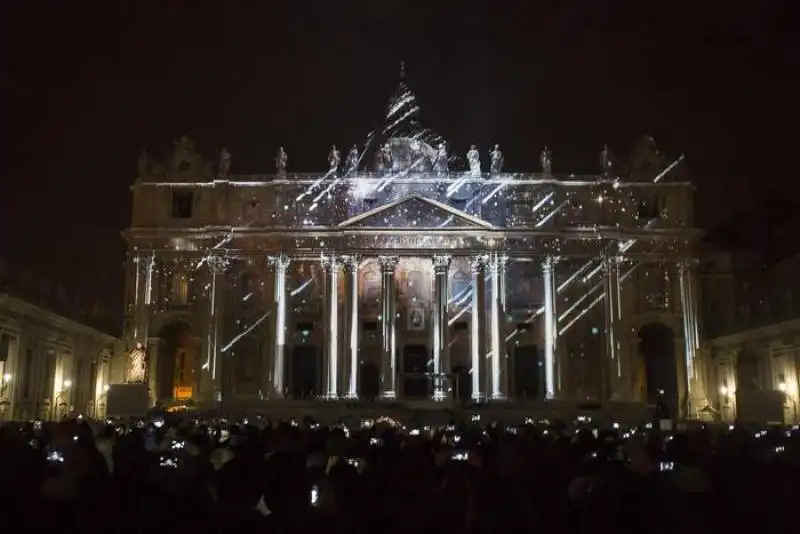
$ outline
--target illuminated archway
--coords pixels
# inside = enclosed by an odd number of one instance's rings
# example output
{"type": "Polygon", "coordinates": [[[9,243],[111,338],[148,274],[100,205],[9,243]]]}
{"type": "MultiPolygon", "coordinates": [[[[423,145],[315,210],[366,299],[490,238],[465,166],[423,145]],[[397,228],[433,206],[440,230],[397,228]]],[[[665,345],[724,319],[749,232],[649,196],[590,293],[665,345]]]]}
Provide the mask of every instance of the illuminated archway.
{"type": "Polygon", "coordinates": [[[156,399],[160,401],[167,401],[175,399],[185,400],[194,396],[196,387],[198,355],[192,329],[188,323],[179,320],[165,324],[158,332],[159,341],[156,374],[156,399]]]}

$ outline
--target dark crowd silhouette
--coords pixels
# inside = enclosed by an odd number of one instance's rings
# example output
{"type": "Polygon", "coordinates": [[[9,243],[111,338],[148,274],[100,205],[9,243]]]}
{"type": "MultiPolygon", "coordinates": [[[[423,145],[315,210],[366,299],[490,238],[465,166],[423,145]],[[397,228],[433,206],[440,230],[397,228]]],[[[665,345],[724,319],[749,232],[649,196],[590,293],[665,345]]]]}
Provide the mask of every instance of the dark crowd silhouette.
{"type": "Polygon", "coordinates": [[[568,424],[528,420],[512,427],[477,421],[440,427],[410,427],[389,419],[363,420],[354,428],[320,425],[310,420],[271,423],[260,417],[235,422],[157,416],[144,421],[92,421],[80,418],[59,422],[4,423],[0,431],[0,532],[161,533],[249,532],[280,533],[399,533],[418,532],[471,534],[509,532],[575,533],[780,532],[797,524],[795,510],[800,492],[800,431],[796,428],[753,429],[744,426],[700,425],[666,431],[657,423],[632,427],[620,424],[596,425],[586,418],[568,424]]]}

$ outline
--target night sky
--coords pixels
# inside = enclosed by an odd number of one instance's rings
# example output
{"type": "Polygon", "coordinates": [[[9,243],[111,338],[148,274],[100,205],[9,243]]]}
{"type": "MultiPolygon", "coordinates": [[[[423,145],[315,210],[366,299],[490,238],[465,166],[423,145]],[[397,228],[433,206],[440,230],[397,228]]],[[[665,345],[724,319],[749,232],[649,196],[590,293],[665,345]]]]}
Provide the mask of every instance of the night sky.
{"type": "Polygon", "coordinates": [[[225,144],[233,155],[233,173],[271,173],[276,146],[284,144],[291,157],[290,171],[324,171],[329,146],[359,143],[379,123],[396,85],[400,60],[408,63],[408,81],[418,97],[424,124],[444,136],[454,151],[465,152],[470,143],[503,145],[508,171],[538,170],[538,155],[545,142],[553,149],[554,173],[596,172],[599,148],[606,142],[617,155],[625,155],[639,135],[652,134],[663,152],[675,158],[683,152],[698,193],[698,223],[709,229],[769,189],[796,194],[796,130],[797,68],[789,68],[799,49],[791,37],[789,2],[615,1],[536,2],[531,0],[385,1],[199,2],[7,0],[0,4],[2,123],[6,131],[0,192],[0,255],[73,288],[87,300],[100,299],[109,310],[122,312],[124,244],[119,234],[130,221],[130,186],[135,179],[137,158],[145,146],[154,154],[168,154],[175,138],[188,133],[210,159],[225,144]]]}

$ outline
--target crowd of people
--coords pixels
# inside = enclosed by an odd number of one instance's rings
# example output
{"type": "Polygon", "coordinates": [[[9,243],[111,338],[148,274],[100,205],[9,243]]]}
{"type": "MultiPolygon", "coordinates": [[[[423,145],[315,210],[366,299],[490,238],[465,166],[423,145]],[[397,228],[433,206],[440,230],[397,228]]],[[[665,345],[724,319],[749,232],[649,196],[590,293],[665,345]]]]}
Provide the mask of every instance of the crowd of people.
{"type": "Polygon", "coordinates": [[[142,421],[91,421],[80,417],[56,423],[6,423],[0,430],[0,532],[262,532],[321,533],[413,532],[460,533],[521,532],[574,533],[592,532],[651,533],[726,531],[749,532],[780,532],[796,523],[792,510],[800,494],[800,428],[755,429],[736,426],[700,426],[665,431],[659,424],[594,426],[588,417],[571,423],[527,420],[514,427],[478,421],[441,427],[408,427],[390,419],[364,420],[356,428],[319,426],[312,419],[272,423],[260,417],[237,421],[158,417],[142,421]]]}

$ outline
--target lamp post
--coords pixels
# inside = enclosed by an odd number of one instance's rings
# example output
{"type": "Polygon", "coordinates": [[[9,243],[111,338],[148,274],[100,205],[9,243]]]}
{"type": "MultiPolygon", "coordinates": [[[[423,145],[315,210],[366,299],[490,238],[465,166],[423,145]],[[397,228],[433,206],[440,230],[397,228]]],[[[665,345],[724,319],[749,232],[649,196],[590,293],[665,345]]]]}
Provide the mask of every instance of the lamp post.
{"type": "MultiPolygon", "coordinates": [[[[728,386],[725,380],[719,388],[720,400],[720,413],[723,419],[726,419],[727,412],[732,408],[731,401],[732,397],[735,393],[728,386]]],[[[731,414],[731,418],[735,420],[735,412],[731,414]]]]}

